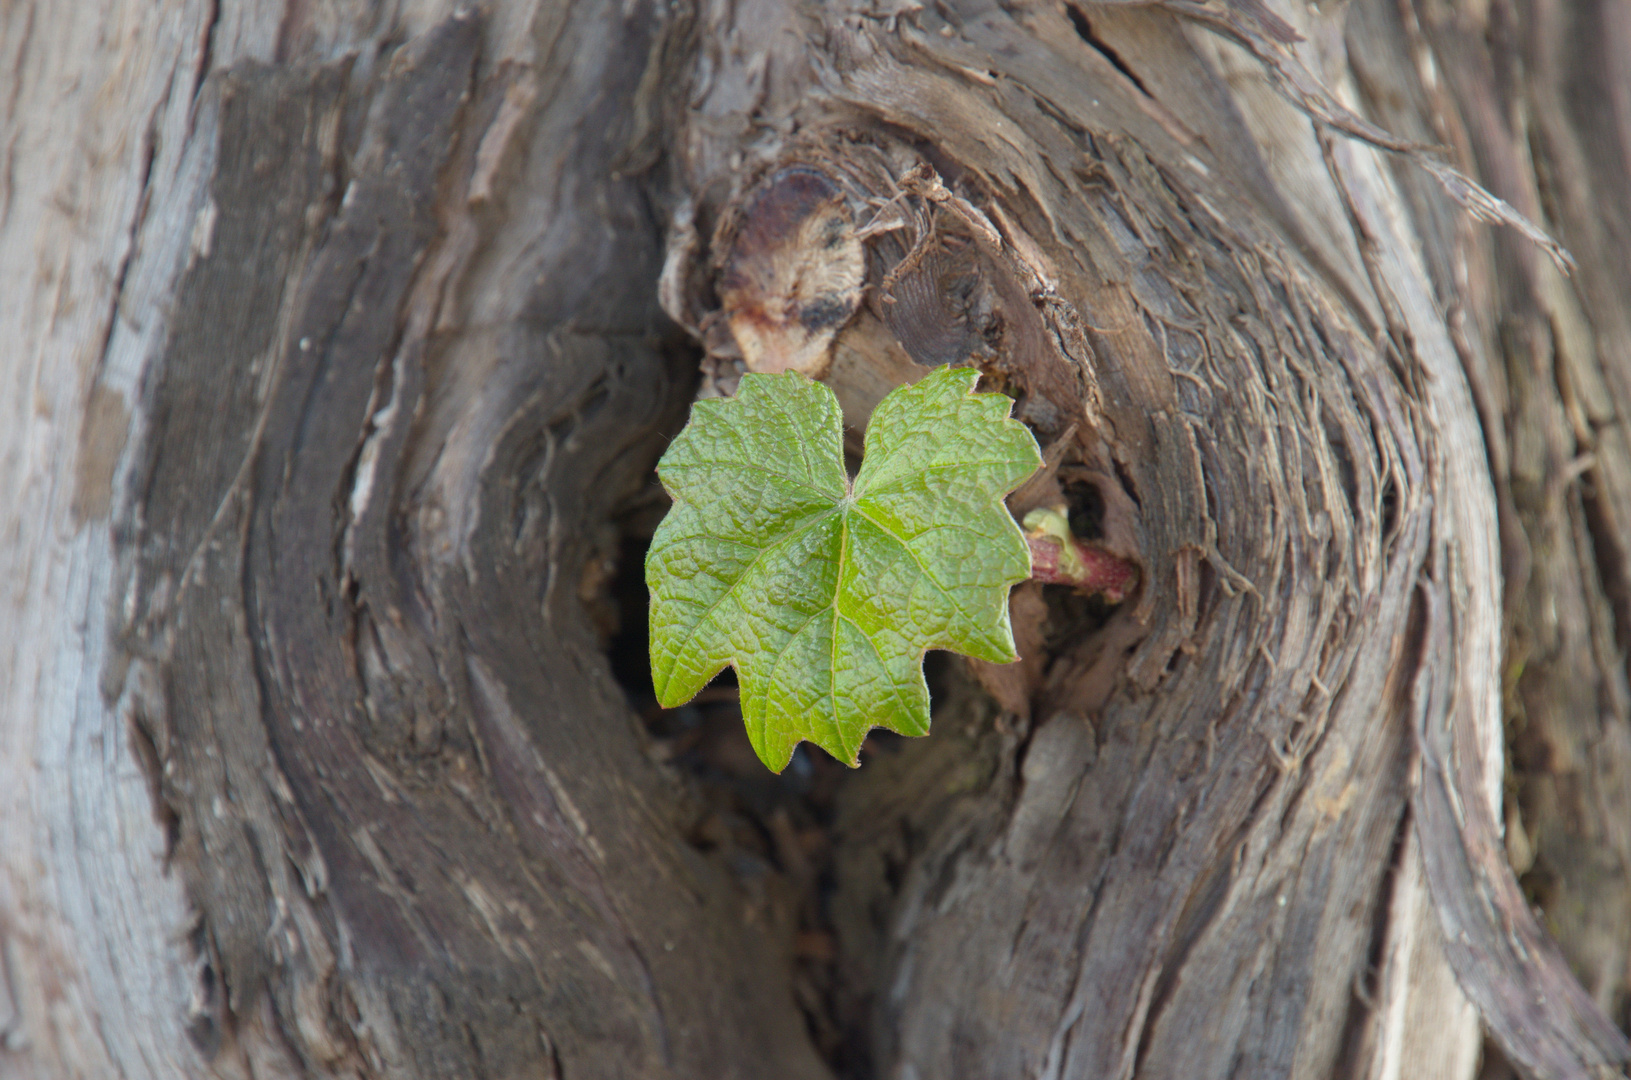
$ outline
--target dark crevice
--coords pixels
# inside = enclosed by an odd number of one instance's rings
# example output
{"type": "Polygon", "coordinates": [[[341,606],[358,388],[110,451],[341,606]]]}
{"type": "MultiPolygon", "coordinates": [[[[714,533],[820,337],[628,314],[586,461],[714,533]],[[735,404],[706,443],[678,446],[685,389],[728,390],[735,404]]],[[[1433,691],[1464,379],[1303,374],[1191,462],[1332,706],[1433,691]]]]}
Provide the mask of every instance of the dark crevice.
{"type": "Polygon", "coordinates": [[[191,1004],[186,1017],[184,1031],[190,1042],[206,1057],[212,1057],[219,1051],[223,1033],[217,1016],[219,1008],[214,958],[215,952],[210,935],[200,919],[188,936],[188,942],[197,965],[194,985],[195,1001],[191,1004]]]}
{"type": "MultiPolygon", "coordinates": [[[[1135,1058],[1135,1075],[1146,1061],[1162,1017],[1171,1001],[1192,949],[1222,908],[1234,879],[1233,862],[1219,859],[1211,862],[1201,877],[1195,881],[1187,899],[1176,920],[1144,1019],[1135,1058]]],[[[1244,843],[1243,834],[1237,834],[1236,845],[1244,843]]]]}
{"type": "MultiPolygon", "coordinates": [[[[874,1075],[864,1041],[855,1040],[840,1016],[840,1002],[851,990],[840,985],[837,937],[827,909],[837,884],[834,867],[836,800],[842,785],[859,774],[808,744],[799,745],[788,767],[779,776],[766,769],[751,748],[741,714],[735,670],[728,667],[693,700],[673,709],[662,709],[654,696],[649,657],[649,598],[644,575],[645,555],[669,502],[654,472],[615,517],[618,536],[612,568],[596,598],[586,598],[594,622],[601,626],[610,668],[649,736],[652,755],[668,766],[695,796],[696,818],[682,825],[689,843],[699,852],[719,861],[747,886],[769,874],[779,878],[794,907],[793,996],[803,1014],[810,1039],[838,1078],[864,1080],[874,1075]]],[[[935,701],[946,691],[948,657],[933,652],[926,658],[925,675],[935,701]]],[[[904,740],[893,732],[872,731],[862,749],[862,759],[895,751],[904,740]]]]}
{"type": "Polygon", "coordinates": [[[190,98],[195,110],[200,94],[213,66],[213,55],[217,30],[221,17],[221,5],[219,0],[210,0],[207,24],[202,35],[202,48],[198,66],[195,73],[190,98]]]}
{"type": "Polygon", "coordinates": [[[1120,458],[1116,457],[1111,460],[1117,476],[1124,491],[1136,508],[1142,510],[1142,499],[1132,472],[1120,458]]]}
{"type": "MultiPolygon", "coordinates": [[[[813,1045],[840,1080],[872,1080],[877,1074],[865,1017],[856,1016],[855,1002],[872,1000],[875,989],[856,980],[873,966],[845,956],[832,908],[838,892],[838,807],[841,794],[873,768],[910,750],[914,741],[881,729],[871,732],[862,748],[863,769],[854,771],[809,744],[801,745],[783,774],[771,774],[754,754],[743,724],[734,669],[727,668],[693,700],[670,710],[659,707],[650,673],[649,598],[643,566],[653,535],[670,504],[653,469],[639,489],[613,513],[615,534],[592,581],[580,593],[600,634],[610,670],[645,729],[651,753],[689,793],[694,816],[679,824],[690,846],[754,889],[768,875],[792,906],[791,988],[813,1045]]],[[[931,650],[923,661],[938,733],[947,736],[943,709],[977,691],[953,655],[931,650]]],[[[905,888],[907,871],[929,840],[913,833],[911,822],[893,820],[877,824],[878,829],[903,828],[902,860],[881,866],[891,896],[905,888]]],[[[1074,526],[1086,535],[1097,535],[1104,507],[1096,487],[1074,479],[1067,485],[1074,526]]],[[[1062,622],[1076,630],[1103,625],[1105,605],[1062,587],[1057,598],[1068,609],[1062,622]]],[[[961,856],[944,853],[943,874],[953,874],[961,856]]]]}
{"type": "Polygon", "coordinates": [[[1327,446],[1334,457],[1339,482],[1354,522],[1362,519],[1357,474],[1352,453],[1345,433],[1329,407],[1321,402],[1318,419],[1324,434],[1327,446]]]}
{"type": "MultiPolygon", "coordinates": [[[[662,708],[655,697],[650,670],[649,601],[644,566],[651,540],[670,504],[653,469],[633,495],[612,512],[608,534],[576,586],[600,639],[612,674],[644,728],[650,755],[688,793],[686,818],[676,823],[693,849],[757,892],[771,879],[785,900],[792,940],[782,943],[792,958],[790,987],[813,1045],[840,1080],[873,1080],[882,1064],[873,1061],[875,1042],[870,1031],[883,990],[873,984],[880,958],[856,959],[861,942],[851,940],[855,881],[846,878],[847,894],[839,891],[839,860],[861,847],[878,849],[876,889],[864,888],[879,920],[921,870],[923,899],[929,903],[952,885],[971,852],[964,846],[936,849],[934,832],[908,814],[870,822],[865,837],[839,832],[839,801],[876,770],[925,750],[923,743],[876,729],[862,747],[863,769],[854,771],[809,744],[801,745],[783,774],[771,774],[755,756],[744,729],[735,673],[728,667],[695,698],[673,709],[662,708]],[[880,843],[880,835],[897,833],[899,843],[880,843]]],[[[1046,589],[1045,651],[1054,656],[1093,636],[1114,613],[1103,601],[1061,586],[1046,589]]],[[[984,694],[951,654],[930,651],[923,664],[939,738],[956,737],[958,729],[945,710],[984,694]]],[[[1075,534],[1090,539],[1102,536],[1108,479],[1070,463],[1059,477],[1075,534]]],[[[1010,717],[1006,737],[1024,743],[1031,726],[1010,717]]],[[[1095,880],[1083,926],[1090,926],[1103,879],[1095,880]]],[[[1132,478],[1123,467],[1120,484],[1132,488],[1132,478]]]]}
{"type": "Polygon", "coordinates": [[[138,706],[129,710],[126,726],[130,736],[129,743],[148,788],[153,807],[155,820],[159,825],[165,840],[163,857],[164,869],[168,873],[180,840],[181,819],[174,802],[165,792],[164,769],[167,761],[160,752],[158,741],[152,728],[152,722],[138,706]]]}
{"type": "Polygon", "coordinates": [[[1365,967],[1356,976],[1354,989],[1342,1038],[1344,1052],[1340,1055],[1334,1080],[1344,1080],[1359,1073],[1361,1051],[1370,1026],[1370,1015],[1375,1009],[1390,930],[1394,893],[1413,819],[1411,807],[1406,803],[1394,832],[1385,869],[1378,885],[1365,967]]]}
{"type": "Polygon", "coordinates": [[[106,368],[108,354],[124,302],[124,292],[130,268],[141,248],[140,238],[153,197],[152,174],[157,154],[159,111],[162,103],[150,116],[143,138],[142,151],[141,178],[136,188],[139,194],[136,211],[128,232],[128,241],[116,272],[111,294],[111,301],[98,350],[97,376],[106,368]]]}
{"type": "Polygon", "coordinates": [[[1105,507],[1103,496],[1098,486],[1085,476],[1072,476],[1067,478],[1061,469],[1062,488],[1067,500],[1069,525],[1073,534],[1080,540],[1094,540],[1102,538],[1105,507]]]}
{"type": "Polygon", "coordinates": [[[1083,41],[1102,55],[1146,97],[1153,97],[1141,79],[1109,45],[1096,36],[1091,24],[1084,11],[1077,4],[1066,4],[1066,12],[1077,34],[1083,41]]]}
{"type": "Polygon", "coordinates": [[[1380,504],[1381,515],[1379,533],[1385,543],[1391,546],[1398,524],[1399,498],[1394,476],[1390,471],[1385,480],[1381,491],[1380,504]]]}
{"type": "Polygon", "coordinates": [[[553,1072],[551,1080],[566,1080],[566,1074],[563,1066],[558,1048],[552,1040],[546,1040],[548,1053],[553,1072]]]}

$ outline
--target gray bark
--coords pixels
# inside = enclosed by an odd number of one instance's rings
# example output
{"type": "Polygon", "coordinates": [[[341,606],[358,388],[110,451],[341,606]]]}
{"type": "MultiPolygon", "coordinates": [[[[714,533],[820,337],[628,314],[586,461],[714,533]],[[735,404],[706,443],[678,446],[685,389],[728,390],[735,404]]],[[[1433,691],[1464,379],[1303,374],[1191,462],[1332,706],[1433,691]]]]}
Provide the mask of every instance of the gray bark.
{"type": "Polygon", "coordinates": [[[0,581],[0,1076],[1460,1077],[1621,1075],[1631,943],[1631,444],[1631,67],[1625,4],[982,4],[271,3],[99,4],[0,6],[0,326],[0,581]],[[743,244],[786,232],[755,197],[790,166],[824,177],[864,236],[869,285],[827,372],[857,428],[875,397],[934,358],[977,363],[1040,437],[1050,466],[1010,506],[1064,501],[1143,577],[1137,596],[1111,609],[1032,583],[1014,593],[1020,664],[950,668],[930,738],[878,746],[836,786],[830,827],[803,848],[782,818],[719,829],[719,792],[644,725],[605,655],[613,579],[651,515],[650,468],[696,393],[727,392],[743,363],[724,280],[743,244]],[[1515,213],[1448,175],[1422,144],[1435,143],[1515,213]],[[1564,272],[1517,214],[1558,238],[1578,264],[1564,272]]]}

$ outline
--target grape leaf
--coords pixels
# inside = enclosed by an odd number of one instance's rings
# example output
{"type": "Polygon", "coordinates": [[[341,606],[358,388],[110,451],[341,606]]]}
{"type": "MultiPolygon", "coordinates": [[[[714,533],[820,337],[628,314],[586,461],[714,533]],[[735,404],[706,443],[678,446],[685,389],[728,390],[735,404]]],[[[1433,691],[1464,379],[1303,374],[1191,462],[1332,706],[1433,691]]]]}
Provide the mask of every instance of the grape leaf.
{"type": "Polygon", "coordinates": [[[1041,464],[1030,431],[1008,416],[1012,401],[1000,394],[973,394],[977,370],[946,367],[889,394],[876,408],[867,428],[863,465],[852,483],[844,470],[841,411],[831,390],[798,374],[745,374],[734,399],[697,401],[690,421],[664,454],[657,471],[675,504],[658,528],[647,557],[653,681],[660,704],[672,708],[690,699],[729,663],[738,669],[741,710],[755,751],[772,771],[784,769],[798,743],[808,739],[852,766],[868,730],[879,725],[910,736],[928,733],[928,693],[920,665],[926,648],[943,648],[998,663],[1016,659],[1007,605],[1009,588],[1030,574],[1029,546],[1001,500],[1041,464]]]}

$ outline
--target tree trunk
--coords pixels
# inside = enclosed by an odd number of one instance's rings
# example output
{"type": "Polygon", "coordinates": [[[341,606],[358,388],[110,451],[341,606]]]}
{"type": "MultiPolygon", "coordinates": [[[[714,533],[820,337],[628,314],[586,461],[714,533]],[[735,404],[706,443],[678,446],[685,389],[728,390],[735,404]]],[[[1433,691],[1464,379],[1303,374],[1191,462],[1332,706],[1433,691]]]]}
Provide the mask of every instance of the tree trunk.
{"type": "Polygon", "coordinates": [[[1624,1075],[1631,972],[1631,686],[1631,8],[1622,2],[1084,3],[498,0],[484,6],[252,0],[56,4],[0,3],[0,326],[0,581],[0,1076],[1420,1077],[1624,1075]],[[931,660],[936,724],[925,740],[872,739],[854,773],[804,751],[781,779],[753,763],[727,688],[663,714],[643,681],[641,550],[664,504],[651,467],[693,400],[766,363],[748,311],[837,388],[855,432],[880,394],[939,362],[976,363],[1039,437],[1049,466],[1009,506],[1066,505],[1077,528],[1140,569],[1140,591],[1115,607],[1032,582],[1011,601],[1023,660],[1007,667],[931,660]],[[836,327],[781,278],[808,208],[789,192],[819,189],[867,260],[866,294],[836,327]]]}

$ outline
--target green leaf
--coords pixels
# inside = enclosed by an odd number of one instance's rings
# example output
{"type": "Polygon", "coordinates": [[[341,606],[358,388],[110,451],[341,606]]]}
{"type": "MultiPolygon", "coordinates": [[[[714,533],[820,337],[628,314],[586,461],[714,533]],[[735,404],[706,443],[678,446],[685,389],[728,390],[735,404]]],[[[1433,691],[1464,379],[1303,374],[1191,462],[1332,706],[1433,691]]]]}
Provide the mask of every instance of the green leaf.
{"type": "Polygon", "coordinates": [[[653,678],[659,703],[672,708],[691,698],[729,663],[738,669],[742,711],[753,748],[769,768],[779,772],[806,738],[852,766],[867,732],[876,725],[911,736],[928,733],[928,695],[920,664],[925,650],[940,647],[998,663],[1016,659],[1007,606],[1009,588],[1030,574],[1029,546],[1001,500],[1041,464],[1037,445],[1025,426],[1009,418],[1011,401],[1003,395],[973,393],[977,370],[944,368],[887,395],[868,422],[863,466],[852,484],[844,470],[841,411],[832,391],[797,374],[746,374],[734,399],[700,401],[657,469],[675,504],[658,529],[647,557],[653,678]]]}

